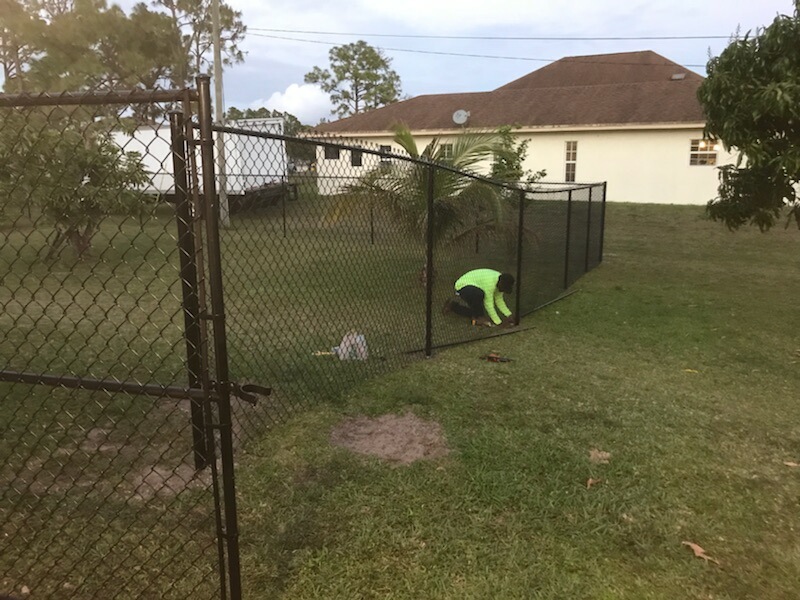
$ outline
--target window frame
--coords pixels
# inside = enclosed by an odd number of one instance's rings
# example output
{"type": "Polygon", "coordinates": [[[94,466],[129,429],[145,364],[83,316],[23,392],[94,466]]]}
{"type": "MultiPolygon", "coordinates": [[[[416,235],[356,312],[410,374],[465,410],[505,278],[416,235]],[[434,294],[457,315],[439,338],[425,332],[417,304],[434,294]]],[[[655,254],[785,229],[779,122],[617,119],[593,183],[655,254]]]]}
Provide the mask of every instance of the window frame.
{"type": "Polygon", "coordinates": [[[350,152],[351,156],[350,157],[350,165],[353,167],[363,167],[363,149],[353,148],[350,152]]]}
{"type": "Polygon", "coordinates": [[[324,160],[340,160],[340,148],[326,145],[324,148],[324,160]]]}
{"type": "Polygon", "coordinates": [[[569,140],[565,142],[565,182],[572,183],[576,182],[577,166],[577,162],[578,140],[569,140]]]}
{"type": "Polygon", "coordinates": [[[700,139],[690,139],[689,166],[709,166],[716,167],[718,163],[718,153],[721,147],[719,143],[709,139],[702,138],[700,139]]]}
{"type": "Polygon", "coordinates": [[[386,155],[392,153],[392,145],[379,145],[380,161],[382,163],[391,163],[391,158],[386,155]]]}

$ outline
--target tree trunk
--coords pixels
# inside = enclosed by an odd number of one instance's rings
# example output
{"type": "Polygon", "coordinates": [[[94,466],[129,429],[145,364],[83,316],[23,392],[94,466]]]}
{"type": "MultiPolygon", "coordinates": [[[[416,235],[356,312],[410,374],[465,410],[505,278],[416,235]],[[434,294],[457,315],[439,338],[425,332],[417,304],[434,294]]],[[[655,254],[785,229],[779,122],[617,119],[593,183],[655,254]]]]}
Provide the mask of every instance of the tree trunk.
{"type": "Polygon", "coordinates": [[[65,234],[60,231],[61,230],[55,229],[55,237],[46,256],[46,260],[51,260],[57,256],[66,238],[65,234]]]}

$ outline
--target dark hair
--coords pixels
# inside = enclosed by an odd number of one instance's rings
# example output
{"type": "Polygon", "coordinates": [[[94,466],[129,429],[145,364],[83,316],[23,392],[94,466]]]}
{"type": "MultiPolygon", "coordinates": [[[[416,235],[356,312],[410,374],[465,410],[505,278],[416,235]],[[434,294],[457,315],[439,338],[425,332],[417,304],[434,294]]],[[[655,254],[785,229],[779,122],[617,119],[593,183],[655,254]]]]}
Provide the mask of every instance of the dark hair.
{"type": "Polygon", "coordinates": [[[502,273],[498,279],[498,289],[503,292],[511,292],[515,283],[515,279],[513,275],[506,273],[502,273]]]}

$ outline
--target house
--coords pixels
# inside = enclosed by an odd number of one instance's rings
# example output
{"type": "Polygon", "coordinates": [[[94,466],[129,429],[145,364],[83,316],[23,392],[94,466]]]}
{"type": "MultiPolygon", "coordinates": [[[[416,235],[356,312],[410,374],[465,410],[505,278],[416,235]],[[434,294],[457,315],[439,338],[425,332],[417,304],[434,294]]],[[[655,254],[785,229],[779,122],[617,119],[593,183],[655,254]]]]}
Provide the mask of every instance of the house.
{"type": "MultiPolygon", "coordinates": [[[[489,130],[512,124],[518,140],[530,140],[525,167],[534,171],[546,169],[546,182],[607,182],[610,201],[650,203],[704,204],[716,195],[718,178],[716,166],[736,161],[722,147],[703,138],[704,115],[696,94],[703,77],[652,51],[566,57],[489,92],[425,95],[319,126],[319,132],[359,140],[365,145],[398,152],[399,148],[392,143],[391,125],[405,123],[415,135],[421,148],[435,136],[443,143],[463,130],[489,130]]],[[[360,169],[370,166],[377,158],[368,161],[359,153],[329,149],[318,158],[321,193],[333,193],[360,169]]]]}

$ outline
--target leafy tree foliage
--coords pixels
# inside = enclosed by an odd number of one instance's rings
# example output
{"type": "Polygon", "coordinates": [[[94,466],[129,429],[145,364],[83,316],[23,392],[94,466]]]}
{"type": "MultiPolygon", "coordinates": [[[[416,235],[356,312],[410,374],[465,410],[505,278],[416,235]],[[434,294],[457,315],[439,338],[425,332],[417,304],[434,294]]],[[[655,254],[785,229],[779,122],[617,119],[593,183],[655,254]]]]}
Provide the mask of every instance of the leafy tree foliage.
{"type": "Polygon", "coordinates": [[[462,173],[475,170],[493,156],[504,152],[500,136],[495,132],[461,134],[445,145],[436,137],[421,150],[407,126],[399,125],[394,128],[394,140],[409,156],[422,162],[395,161],[378,165],[350,187],[349,191],[332,210],[332,216],[338,218],[352,211],[365,200],[373,204],[382,203],[398,224],[414,237],[424,239],[427,229],[427,202],[430,174],[433,173],[434,217],[434,244],[441,244],[456,241],[478,231],[491,232],[502,222],[506,204],[498,188],[473,179],[462,173]],[[449,167],[444,169],[428,167],[427,162],[449,167]]]}
{"type": "MultiPolygon", "coordinates": [[[[149,201],[135,190],[148,179],[138,154],[124,152],[111,140],[111,129],[130,124],[131,118],[121,118],[114,107],[96,107],[7,109],[0,112],[0,186],[4,212],[23,210],[52,223],[55,231],[50,240],[50,257],[57,256],[65,245],[71,245],[79,257],[85,256],[102,220],[111,213],[130,214],[142,213],[149,201]]],[[[104,0],[0,0],[6,10],[0,12],[0,28],[13,42],[13,51],[4,53],[4,60],[14,60],[14,77],[5,83],[6,91],[96,91],[152,87],[173,69],[175,40],[170,40],[169,18],[138,5],[128,17],[117,5],[108,7],[104,0]]],[[[137,121],[143,121],[154,115],[134,110],[137,121]]]]}
{"type": "Polygon", "coordinates": [[[34,110],[25,115],[5,112],[0,120],[0,195],[8,200],[3,206],[5,212],[16,203],[25,203],[29,209],[33,206],[54,224],[55,233],[50,242],[49,258],[56,256],[65,244],[71,245],[79,257],[83,258],[102,220],[110,214],[134,214],[143,212],[148,201],[136,188],[148,182],[148,176],[141,163],[141,156],[136,153],[125,153],[113,142],[105,131],[91,127],[79,127],[67,117],[61,117],[34,110]],[[49,127],[56,119],[60,127],[49,127]]]}
{"type": "Polygon", "coordinates": [[[391,59],[362,40],[357,42],[332,48],[329,53],[330,66],[327,70],[316,67],[305,75],[305,82],[319,85],[324,91],[329,93],[337,115],[343,117],[374,109],[398,100],[401,93],[401,84],[399,75],[390,68],[391,59]]]}
{"type": "MultiPolygon", "coordinates": [[[[3,43],[2,59],[7,71],[16,74],[12,82],[6,82],[6,91],[19,90],[31,91],[92,90],[171,87],[182,88],[189,84],[196,75],[209,72],[212,46],[210,0],[154,0],[152,8],[138,2],[127,15],[118,5],[108,6],[106,0],[0,0],[0,33],[3,43]]],[[[244,57],[239,46],[246,31],[239,12],[222,2],[220,9],[223,55],[226,65],[241,62],[244,57]]]]}
{"type": "MultiPolygon", "coordinates": [[[[170,79],[173,86],[180,88],[190,84],[196,75],[211,73],[211,55],[213,48],[211,0],[153,0],[153,6],[168,16],[174,37],[179,40],[177,59],[170,79]]],[[[223,59],[223,64],[230,65],[243,62],[244,54],[240,47],[246,33],[246,27],[243,22],[241,12],[233,9],[226,3],[220,1],[220,29],[223,59]]],[[[144,5],[136,5],[144,10],[144,5]]]]}
{"type": "Polygon", "coordinates": [[[732,41],[720,56],[709,61],[707,78],[697,92],[707,117],[706,136],[721,140],[726,148],[740,152],[738,163],[720,168],[719,196],[708,204],[708,213],[712,218],[723,222],[733,230],[750,222],[765,231],[773,226],[787,206],[800,228],[800,199],[797,192],[800,179],[800,46],[800,1],[796,1],[794,16],[778,16],[768,28],[732,41]]]}
{"type": "Polygon", "coordinates": [[[494,153],[490,178],[495,180],[512,183],[533,183],[541,179],[546,175],[546,171],[542,170],[535,172],[524,169],[524,165],[530,140],[517,141],[514,136],[512,126],[503,126],[498,129],[500,151],[494,153]]]}

